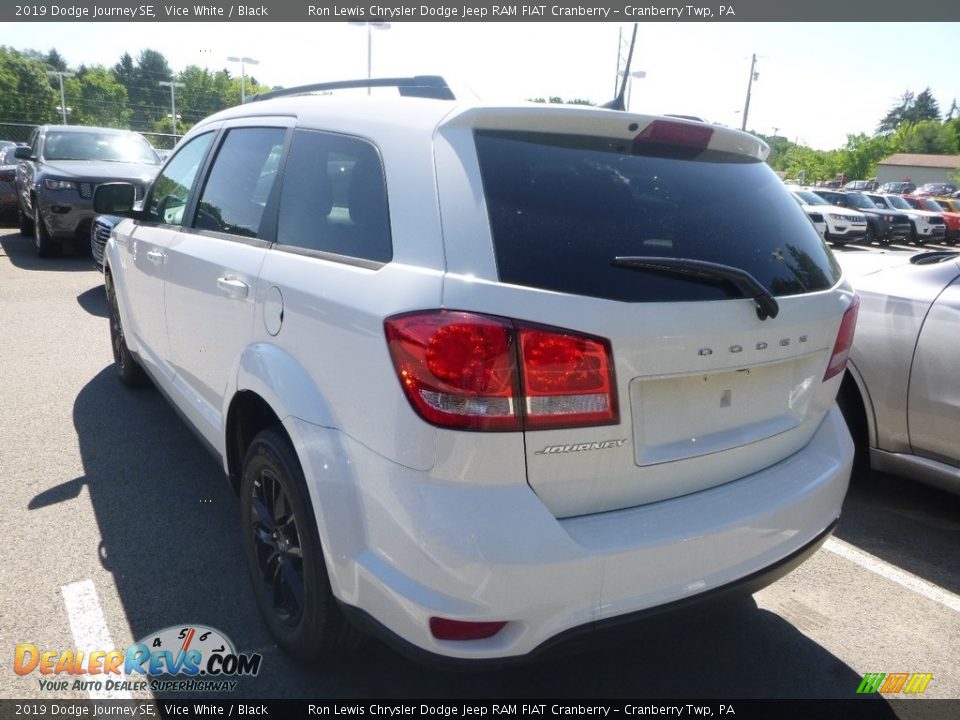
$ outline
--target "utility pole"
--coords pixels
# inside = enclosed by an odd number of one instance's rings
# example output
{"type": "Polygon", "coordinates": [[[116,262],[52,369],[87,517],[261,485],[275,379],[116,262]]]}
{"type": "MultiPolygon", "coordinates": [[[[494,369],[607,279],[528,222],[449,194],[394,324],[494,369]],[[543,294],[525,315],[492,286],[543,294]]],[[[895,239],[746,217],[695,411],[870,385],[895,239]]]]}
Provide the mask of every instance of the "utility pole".
{"type": "Polygon", "coordinates": [[[751,96],[752,82],[758,78],[758,74],[755,70],[757,56],[754,52],[752,56],[749,80],[748,81],[748,85],[742,119],[741,131],[746,131],[751,96]]]}
{"type": "Polygon", "coordinates": [[[175,88],[185,88],[185,83],[166,81],[159,81],[159,86],[168,87],[170,88],[171,102],[171,117],[174,137],[177,138],[177,118],[175,106],[175,88]]]}
{"type": "Polygon", "coordinates": [[[250,57],[245,56],[241,57],[231,56],[226,59],[231,62],[241,63],[241,104],[245,103],[245,69],[246,65],[259,65],[259,61],[250,57]]]}
{"type": "Polygon", "coordinates": [[[70,78],[75,77],[75,73],[58,71],[47,71],[46,74],[50,77],[59,77],[59,89],[60,89],[62,120],[65,126],[67,123],[67,110],[65,102],[65,98],[64,85],[63,81],[64,77],[70,78]]]}

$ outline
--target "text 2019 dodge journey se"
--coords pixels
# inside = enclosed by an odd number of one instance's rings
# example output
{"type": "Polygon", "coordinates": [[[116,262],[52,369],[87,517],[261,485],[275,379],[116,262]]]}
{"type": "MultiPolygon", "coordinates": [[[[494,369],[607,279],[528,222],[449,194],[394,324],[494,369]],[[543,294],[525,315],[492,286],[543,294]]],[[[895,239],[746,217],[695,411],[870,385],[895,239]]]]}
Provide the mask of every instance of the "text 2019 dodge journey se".
{"type": "Polygon", "coordinates": [[[400,94],[310,94],[324,85],[281,91],[202,120],[183,139],[136,210],[131,186],[116,183],[97,189],[97,211],[126,215],[107,243],[105,267],[116,368],[131,385],[148,374],[218,457],[239,495],[244,549],[260,609],[279,645],[297,656],[311,657],[352,647],[360,626],[415,652],[466,660],[522,657],[571,633],[773,581],[817,549],[838,518],[852,463],[852,443],[835,402],[854,329],[858,300],[808,218],[763,160],[768,148],[751,135],[698,122],[582,107],[462,104],[436,77],[396,79],[400,94]]]}

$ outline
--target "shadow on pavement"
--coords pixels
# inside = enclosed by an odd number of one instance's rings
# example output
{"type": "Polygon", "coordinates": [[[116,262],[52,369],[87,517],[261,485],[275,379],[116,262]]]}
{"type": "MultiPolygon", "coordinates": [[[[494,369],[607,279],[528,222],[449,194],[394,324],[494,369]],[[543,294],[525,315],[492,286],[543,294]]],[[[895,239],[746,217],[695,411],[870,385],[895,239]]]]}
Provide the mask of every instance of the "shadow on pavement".
{"type": "MultiPolygon", "coordinates": [[[[546,657],[522,666],[496,670],[445,671],[414,664],[377,642],[369,641],[357,656],[306,666],[282,654],[271,641],[258,615],[243,560],[238,529],[239,505],[220,469],[155,389],[130,390],[121,384],[110,366],[95,376],[78,394],[72,412],[86,474],[33,497],[31,509],[72,500],[87,486],[103,540],[98,548],[77,548],[77,552],[97,553],[103,566],[112,573],[134,639],[173,625],[205,624],[225,632],[242,652],[262,652],[264,659],[258,677],[242,679],[234,697],[292,698],[323,697],[378,698],[420,697],[695,698],[853,698],[861,678],[857,672],[774,613],[758,608],[751,597],[703,617],[664,618],[620,636],[621,644],[566,656],[546,657]]],[[[893,717],[885,703],[872,704],[875,717],[893,717]]]]}
{"type": "Polygon", "coordinates": [[[77,300],[80,305],[85,311],[94,316],[105,318],[109,317],[109,310],[104,286],[101,284],[89,289],[77,296],[77,300]]]}
{"type": "Polygon", "coordinates": [[[38,256],[32,237],[26,237],[18,233],[0,234],[0,246],[13,265],[27,270],[64,271],[88,271],[93,270],[93,262],[90,256],[76,250],[73,243],[68,241],[63,244],[63,256],[56,258],[43,258],[38,256]]]}
{"type": "Polygon", "coordinates": [[[871,471],[853,479],[835,536],[885,561],[954,593],[960,594],[960,555],[955,551],[960,545],[960,496],[901,477],[871,471]]]}

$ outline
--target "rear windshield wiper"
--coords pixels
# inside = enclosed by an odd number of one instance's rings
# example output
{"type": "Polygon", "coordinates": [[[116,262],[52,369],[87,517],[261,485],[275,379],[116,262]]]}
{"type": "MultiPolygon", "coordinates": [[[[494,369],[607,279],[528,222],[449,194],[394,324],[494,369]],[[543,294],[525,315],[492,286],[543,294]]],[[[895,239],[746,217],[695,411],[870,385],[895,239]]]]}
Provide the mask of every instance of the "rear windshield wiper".
{"type": "Polygon", "coordinates": [[[632,269],[667,273],[695,279],[715,280],[723,280],[731,282],[746,296],[750,297],[756,302],[756,312],[759,319],[775,318],[779,311],[778,303],[767,289],[747,271],[727,265],[706,261],[683,258],[672,258],[649,256],[621,256],[614,258],[612,265],[632,269]]]}

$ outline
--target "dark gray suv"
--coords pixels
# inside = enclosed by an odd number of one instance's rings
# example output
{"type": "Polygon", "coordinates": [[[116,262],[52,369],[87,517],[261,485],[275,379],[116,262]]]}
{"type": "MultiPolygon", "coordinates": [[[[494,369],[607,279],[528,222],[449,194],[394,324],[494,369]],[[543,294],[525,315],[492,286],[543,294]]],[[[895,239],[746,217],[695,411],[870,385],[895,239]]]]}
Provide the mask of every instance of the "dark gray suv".
{"type": "Polygon", "coordinates": [[[61,252],[63,240],[76,240],[80,248],[86,251],[93,216],[92,197],[97,184],[120,180],[133,183],[139,199],[161,166],[159,158],[144,137],[131,131],[93,127],[45,125],[33,130],[28,147],[18,148],[14,154],[20,162],[17,174],[18,215],[21,234],[34,236],[38,253],[42,256],[56,256],[61,252]]]}

